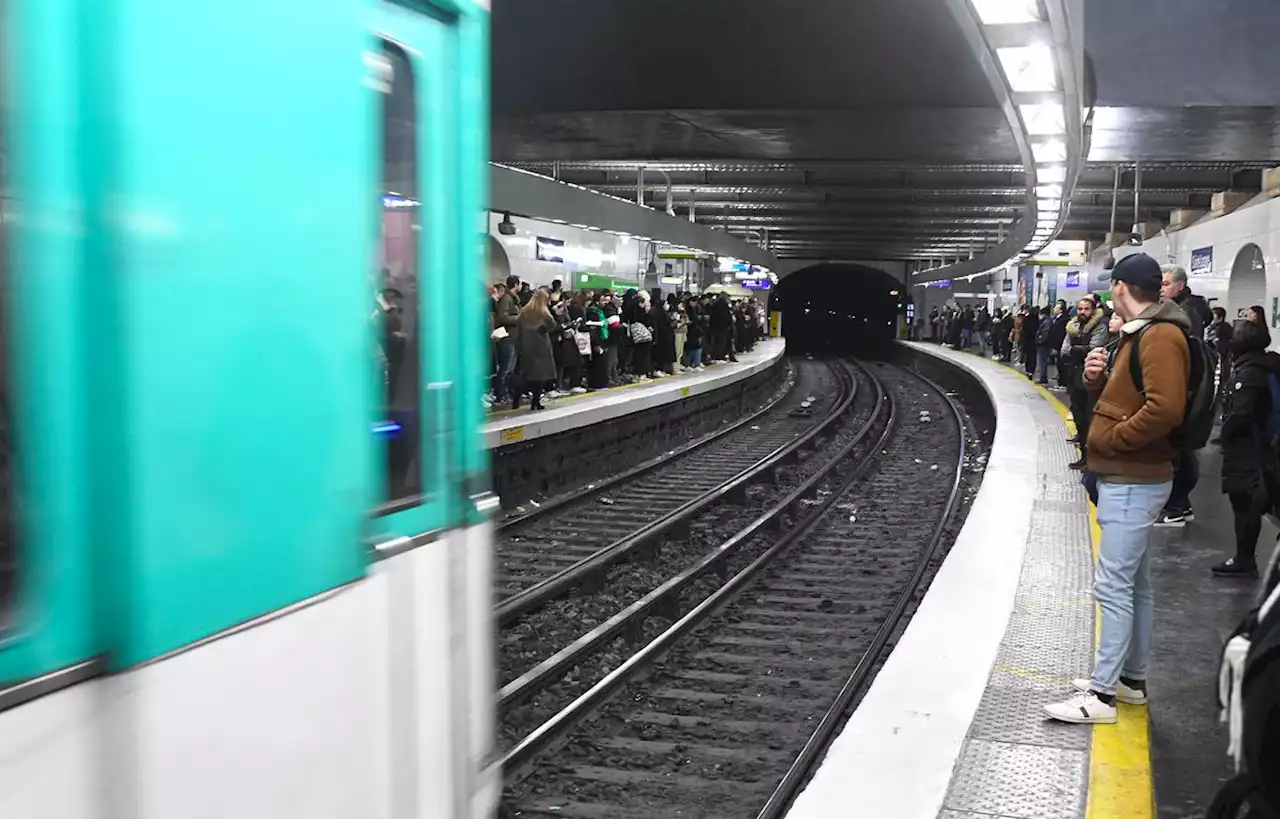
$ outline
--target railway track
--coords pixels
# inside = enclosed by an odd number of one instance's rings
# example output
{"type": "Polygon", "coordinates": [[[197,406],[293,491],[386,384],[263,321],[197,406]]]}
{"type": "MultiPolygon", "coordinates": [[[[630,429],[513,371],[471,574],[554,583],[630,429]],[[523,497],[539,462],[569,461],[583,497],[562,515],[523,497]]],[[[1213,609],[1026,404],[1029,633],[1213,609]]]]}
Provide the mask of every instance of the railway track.
{"type": "MultiPolygon", "coordinates": [[[[941,558],[940,543],[957,504],[964,461],[964,420],[946,394],[915,374],[879,366],[877,379],[884,394],[856,438],[843,444],[843,466],[816,475],[723,545],[563,651],[559,663],[545,664],[548,675],[574,668],[572,651],[626,632],[635,646],[627,658],[509,748],[503,762],[508,785],[503,804],[507,816],[654,817],[780,817],[853,702],[866,687],[931,569],[941,558]]],[[[513,688],[527,676],[503,688],[504,722],[521,701],[513,688]]]]}
{"type": "Polygon", "coordinates": [[[636,552],[688,529],[691,520],[722,500],[740,499],[753,484],[776,479],[778,468],[796,459],[804,449],[815,447],[820,436],[829,432],[853,404],[856,383],[850,369],[841,363],[799,360],[794,388],[773,402],[739,422],[671,454],[588,487],[500,526],[496,540],[495,598],[498,623],[503,626],[578,588],[601,585],[606,570],[636,552]]]}

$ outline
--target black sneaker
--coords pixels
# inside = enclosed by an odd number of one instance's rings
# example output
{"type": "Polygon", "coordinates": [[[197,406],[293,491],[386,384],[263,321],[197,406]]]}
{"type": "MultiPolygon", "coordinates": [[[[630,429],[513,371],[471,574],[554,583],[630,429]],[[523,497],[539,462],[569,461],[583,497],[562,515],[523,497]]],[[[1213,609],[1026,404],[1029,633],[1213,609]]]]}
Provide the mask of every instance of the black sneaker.
{"type": "Polygon", "coordinates": [[[1237,562],[1234,557],[1210,568],[1212,574],[1219,577],[1236,577],[1250,579],[1256,579],[1258,575],[1257,566],[1252,563],[1246,564],[1237,562]]]}
{"type": "Polygon", "coordinates": [[[1158,527],[1181,527],[1194,520],[1194,513],[1190,508],[1183,510],[1164,510],[1157,520],[1154,525],[1158,527]]]}
{"type": "Polygon", "coordinates": [[[1082,457],[1069,464],[1069,468],[1073,470],[1081,471],[1085,469],[1087,464],[1087,458],[1082,457]]]}

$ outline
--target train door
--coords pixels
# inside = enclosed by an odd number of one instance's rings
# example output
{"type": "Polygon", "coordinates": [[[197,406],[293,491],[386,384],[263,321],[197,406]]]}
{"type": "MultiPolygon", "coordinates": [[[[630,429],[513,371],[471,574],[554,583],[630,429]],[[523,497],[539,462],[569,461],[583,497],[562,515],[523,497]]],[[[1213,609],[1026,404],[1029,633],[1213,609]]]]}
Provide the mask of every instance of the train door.
{"type": "Polygon", "coordinates": [[[493,752],[492,604],[488,557],[490,537],[481,502],[488,487],[486,463],[479,447],[481,355],[486,335],[481,331],[483,236],[476,230],[484,175],[483,18],[476,3],[451,0],[378,0],[373,7],[368,62],[379,97],[374,114],[381,160],[375,276],[369,291],[380,409],[372,424],[385,481],[371,524],[380,559],[374,571],[386,592],[386,621],[391,649],[389,713],[393,816],[485,816],[496,802],[499,780],[493,752]]]}

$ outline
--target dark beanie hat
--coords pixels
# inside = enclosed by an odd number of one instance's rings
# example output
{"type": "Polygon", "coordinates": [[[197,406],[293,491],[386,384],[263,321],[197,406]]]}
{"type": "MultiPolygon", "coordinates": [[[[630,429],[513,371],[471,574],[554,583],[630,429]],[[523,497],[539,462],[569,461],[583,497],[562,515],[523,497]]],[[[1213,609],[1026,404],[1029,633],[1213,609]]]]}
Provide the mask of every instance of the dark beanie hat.
{"type": "Polygon", "coordinates": [[[1158,290],[1162,282],[1162,273],[1160,265],[1155,259],[1144,253],[1135,253],[1124,257],[1117,262],[1111,272],[1111,280],[1116,281],[1121,281],[1145,290],[1158,290]]]}

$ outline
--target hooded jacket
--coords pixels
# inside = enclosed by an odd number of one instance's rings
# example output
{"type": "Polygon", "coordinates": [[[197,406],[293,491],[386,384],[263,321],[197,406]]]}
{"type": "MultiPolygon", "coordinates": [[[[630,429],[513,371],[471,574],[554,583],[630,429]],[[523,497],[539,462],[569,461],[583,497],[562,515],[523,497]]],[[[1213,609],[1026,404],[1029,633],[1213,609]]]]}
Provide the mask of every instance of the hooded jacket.
{"type": "Polygon", "coordinates": [[[1272,400],[1269,381],[1271,375],[1280,376],[1280,355],[1266,351],[1271,336],[1265,326],[1241,321],[1233,332],[1230,344],[1233,361],[1232,381],[1221,431],[1222,465],[1222,492],[1259,495],[1263,492],[1272,497],[1274,489],[1267,484],[1275,482],[1277,471],[1275,450],[1265,438],[1265,429],[1272,410],[1272,400]]]}
{"type": "Polygon", "coordinates": [[[1084,354],[1093,348],[1106,346],[1108,333],[1104,322],[1102,313],[1098,311],[1086,322],[1081,322],[1078,315],[1071,318],[1067,325],[1065,334],[1060,351],[1061,355],[1071,357],[1073,365],[1082,363],[1084,354]],[[1072,347],[1082,348],[1083,352],[1072,353],[1072,347]]]}
{"type": "Polygon", "coordinates": [[[1098,395],[1089,429],[1087,444],[1089,470],[1112,481],[1138,483],[1161,482],[1172,478],[1177,451],[1169,436],[1184,420],[1190,364],[1190,355],[1185,333],[1191,326],[1186,314],[1173,302],[1162,299],[1125,324],[1104,371],[1096,380],[1086,382],[1086,389],[1098,395]],[[1139,350],[1141,371],[1145,392],[1139,391],[1131,376],[1130,357],[1136,332],[1152,325],[1143,335],[1139,350]]]}

